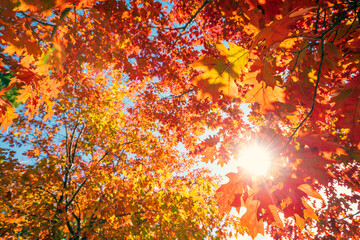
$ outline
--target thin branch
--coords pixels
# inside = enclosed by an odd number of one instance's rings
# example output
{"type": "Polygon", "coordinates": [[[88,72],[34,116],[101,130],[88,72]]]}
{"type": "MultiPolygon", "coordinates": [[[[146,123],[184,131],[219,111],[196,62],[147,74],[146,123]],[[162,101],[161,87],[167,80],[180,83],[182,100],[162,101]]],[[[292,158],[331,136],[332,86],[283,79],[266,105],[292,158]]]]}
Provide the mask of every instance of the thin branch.
{"type": "Polygon", "coordinates": [[[294,131],[288,139],[287,143],[285,145],[282,150],[283,151],[285,150],[294,136],[300,128],[311,115],[313,111],[315,106],[315,102],[317,94],[317,90],[318,88],[321,75],[321,69],[323,64],[324,58],[324,39],[326,35],[344,20],[349,12],[353,10],[356,10],[358,6],[359,5],[355,4],[354,5],[350,7],[345,11],[336,19],[335,23],[321,34],[321,36],[317,37],[309,37],[307,38],[319,39],[320,41],[321,46],[320,50],[321,52],[321,56],[317,77],[317,79],[313,96],[311,108],[309,112],[306,116],[297,127],[296,127],[294,131]]]}
{"type": "Polygon", "coordinates": [[[323,23],[323,27],[326,28],[326,17],[327,11],[324,11],[323,23]]]}
{"type": "Polygon", "coordinates": [[[11,64],[10,60],[6,59],[6,57],[1,54],[0,53],[0,58],[2,58],[4,62],[5,61],[9,66],[10,64],[10,68],[13,67],[13,68],[17,68],[17,66],[15,66],[12,62],[11,64]]]}
{"type": "Polygon", "coordinates": [[[36,22],[46,26],[56,27],[56,25],[54,24],[49,23],[41,21],[27,14],[22,11],[19,12],[26,17],[28,17],[35,21],[36,22]]]}
{"type": "Polygon", "coordinates": [[[66,203],[65,208],[67,209],[72,203],[77,195],[80,191],[83,186],[84,186],[88,179],[88,177],[86,177],[84,181],[82,183],[78,188],[72,197],[69,202],[66,203]]]}
{"type": "MultiPolygon", "coordinates": [[[[354,25],[354,24],[356,21],[356,17],[355,17],[348,29],[343,35],[341,38],[338,39],[340,39],[345,37],[350,31],[354,25]]],[[[359,14],[360,10],[360,8],[358,12],[359,14]]],[[[335,36],[334,39],[335,41],[335,36]]]]}
{"type": "Polygon", "coordinates": [[[66,221],[66,226],[67,224],[68,229],[72,235],[75,235],[75,231],[74,231],[72,226],[71,225],[69,221],[66,221]]]}
{"type": "Polygon", "coordinates": [[[341,220],[345,220],[346,219],[355,217],[355,216],[360,214],[360,209],[359,211],[353,214],[352,214],[340,219],[341,220]]]}
{"type": "Polygon", "coordinates": [[[314,34],[317,34],[318,26],[319,19],[320,13],[320,6],[318,6],[316,20],[315,25],[314,34]]]}
{"type": "Polygon", "coordinates": [[[190,20],[182,27],[180,28],[182,29],[179,34],[176,41],[175,40],[174,45],[178,42],[180,38],[183,34],[183,33],[187,28],[194,20],[197,16],[207,5],[213,1],[214,0],[205,0],[201,7],[199,8],[193,16],[191,16],[190,20]]]}
{"type": "Polygon", "coordinates": [[[326,34],[328,33],[341,23],[345,18],[346,20],[346,15],[353,10],[356,10],[357,6],[356,5],[351,7],[346,11],[342,12],[342,14],[338,17],[333,25],[326,30],[319,36],[313,36],[295,35],[288,38],[303,38],[315,40],[323,40],[326,34]]]}
{"type": "Polygon", "coordinates": [[[160,100],[171,99],[181,98],[183,96],[195,90],[196,89],[190,89],[184,92],[179,95],[172,95],[161,98],[160,100]]]}
{"type": "Polygon", "coordinates": [[[290,74],[291,74],[295,71],[300,55],[304,50],[313,45],[313,43],[312,43],[308,44],[308,45],[304,47],[300,50],[296,52],[297,54],[293,68],[290,70],[290,74]]]}
{"type": "Polygon", "coordinates": [[[100,162],[109,154],[109,151],[108,151],[97,161],[100,162]]]}
{"type": "Polygon", "coordinates": [[[71,155],[72,161],[73,162],[75,161],[75,157],[76,151],[78,145],[79,139],[81,136],[86,126],[84,125],[81,129],[79,133],[75,142],[75,144],[73,148],[72,157],[71,155]]]}
{"type": "Polygon", "coordinates": [[[81,223],[80,214],[79,217],[73,212],[72,213],[73,217],[76,219],[77,225],[77,235],[79,235],[81,230],[81,223]]]}
{"type": "Polygon", "coordinates": [[[79,124],[75,125],[75,126],[71,134],[70,142],[68,144],[68,136],[66,124],[65,123],[66,135],[66,144],[65,148],[66,152],[66,164],[65,168],[64,185],[63,183],[64,188],[67,188],[68,183],[70,182],[69,177],[70,171],[72,167],[73,163],[72,159],[71,158],[72,144],[74,137],[75,132],[79,124]]]}
{"type": "Polygon", "coordinates": [[[71,162],[72,151],[73,145],[72,147],[73,143],[75,132],[77,128],[80,124],[76,124],[71,134],[70,142],[69,145],[70,143],[68,150],[69,151],[68,154],[68,159],[71,164],[71,162]]]}
{"type": "Polygon", "coordinates": [[[297,132],[311,115],[315,107],[316,98],[317,94],[317,91],[319,84],[321,76],[321,71],[324,59],[324,40],[325,39],[321,38],[321,47],[320,49],[321,53],[321,57],[319,66],[318,70],[317,79],[314,91],[311,108],[309,112],[306,116],[301,122],[295,129],[293,133],[292,133],[283,149],[280,151],[282,152],[286,149],[292,139],[297,132]]]}

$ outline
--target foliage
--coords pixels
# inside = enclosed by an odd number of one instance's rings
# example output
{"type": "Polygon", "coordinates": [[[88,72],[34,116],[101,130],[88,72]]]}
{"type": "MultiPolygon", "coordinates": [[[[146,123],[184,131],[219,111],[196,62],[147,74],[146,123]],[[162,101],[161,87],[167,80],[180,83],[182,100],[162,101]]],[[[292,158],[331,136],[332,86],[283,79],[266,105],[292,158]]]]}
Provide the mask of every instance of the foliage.
{"type": "Polygon", "coordinates": [[[351,207],[359,205],[360,149],[359,1],[353,0],[303,0],[234,0],[108,1],[79,0],[41,1],[5,0],[0,3],[1,79],[11,80],[1,87],[0,114],[3,141],[11,147],[1,149],[1,190],[7,194],[1,201],[2,210],[0,220],[2,237],[45,238],[136,238],[181,238],[229,237],[231,228],[238,233],[246,232],[253,237],[265,230],[276,239],[355,239],[360,237],[358,212],[350,212],[351,207]],[[251,142],[257,142],[271,150],[274,157],[268,177],[254,177],[241,168],[227,175],[229,182],[216,188],[216,179],[203,170],[193,170],[198,158],[224,166],[251,142]],[[10,148],[20,149],[27,145],[23,157],[32,163],[22,163],[10,148]],[[247,212],[239,219],[228,213],[233,208],[239,210],[246,206],[247,212]],[[337,194],[337,186],[344,186],[351,194],[337,194]],[[245,104],[251,107],[250,115],[246,116],[240,108],[245,104]],[[201,140],[208,129],[217,134],[201,140]]]}
{"type": "Polygon", "coordinates": [[[19,106],[20,104],[16,102],[16,98],[18,94],[19,95],[17,92],[18,88],[17,90],[16,84],[9,89],[8,90],[8,86],[10,82],[13,75],[9,73],[4,73],[6,74],[0,74],[0,90],[4,92],[4,94],[5,95],[1,96],[3,101],[8,101],[11,105],[15,107],[15,108],[19,106]]]}

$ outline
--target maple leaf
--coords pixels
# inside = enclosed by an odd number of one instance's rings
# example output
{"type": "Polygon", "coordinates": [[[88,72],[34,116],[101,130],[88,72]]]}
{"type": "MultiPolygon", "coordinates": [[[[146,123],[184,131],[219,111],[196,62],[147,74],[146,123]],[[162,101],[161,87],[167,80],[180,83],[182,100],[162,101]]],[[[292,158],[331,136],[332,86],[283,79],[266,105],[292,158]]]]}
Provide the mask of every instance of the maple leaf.
{"type": "Polygon", "coordinates": [[[231,172],[225,175],[229,178],[229,182],[220,186],[217,190],[217,200],[220,204],[221,208],[221,212],[230,212],[231,208],[234,207],[239,211],[241,206],[241,196],[245,193],[247,193],[247,186],[250,186],[252,183],[252,179],[250,175],[239,167],[237,173],[231,172]]]}
{"type": "Polygon", "coordinates": [[[203,156],[202,161],[206,163],[210,162],[213,163],[217,158],[218,154],[217,153],[217,149],[216,145],[220,140],[220,138],[215,136],[210,136],[209,138],[205,139],[203,143],[201,144],[205,146],[205,150],[202,153],[203,156]]]}
{"type": "Polygon", "coordinates": [[[316,198],[324,201],[324,199],[322,197],[311,185],[307,184],[303,184],[298,187],[298,189],[299,189],[307,194],[308,196],[316,198]]]}
{"type": "Polygon", "coordinates": [[[193,63],[191,66],[195,69],[199,71],[203,71],[203,73],[195,77],[192,81],[194,85],[200,88],[198,99],[204,99],[208,97],[211,100],[218,100],[221,91],[223,95],[234,98],[238,96],[238,87],[235,82],[235,79],[239,78],[239,74],[241,70],[245,65],[247,61],[248,51],[234,44],[230,44],[230,50],[226,49],[222,44],[218,44],[217,47],[221,54],[219,58],[204,57],[193,63]]]}
{"type": "Polygon", "coordinates": [[[232,69],[240,76],[241,72],[245,66],[247,64],[248,60],[249,51],[235,44],[230,42],[229,44],[228,42],[229,48],[227,48],[222,44],[217,44],[216,46],[222,56],[226,57],[228,63],[232,65],[232,69]]]}
{"type": "Polygon", "coordinates": [[[19,95],[16,100],[16,101],[21,103],[25,103],[31,95],[32,91],[31,90],[31,86],[27,85],[26,84],[23,88],[19,89],[19,95]]]}
{"type": "Polygon", "coordinates": [[[324,152],[333,152],[339,154],[346,154],[346,152],[342,149],[340,144],[333,142],[329,140],[329,135],[325,134],[306,134],[302,136],[298,138],[298,140],[300,144],[309,146],[311,148],[316,148],[324,152]]]}
{"type": "MultiPolygon", "coordinates": [[[[338,89],[335,96],[333,96],[331,101],[335,103],[333,108],[337,110],[337,116],[338,120],[335,124],[340,128],[345,128],[350,130],[350,134],[348,136],[354,144],[359,144],[360,140],[360,100],[359,96],[360,92],[360,88],[358,85],[360,81],[359,77],[351,79],[348,86],[338,89]]],[[[360,150],[360,145],[358,147],[360,150]]]]}
{"type": "Polygon", "coordinates": [[[276,79],[274,76],[275,72],[273,68],[271,66],[267,59],[264,61],[262,61],[258,59],[256,59],[250,67],[250,69],[249,73],[245,73],[244,79],[246,79],[247,80],[243,81],[245,83],[254,81],[255,79],[259,82],[265,81],[263,82],[265,82],[267,86],[269,86],[273,88],[276,86],[276,79]]]}
{"type": "Polygon", "coordinates": [[[284,228],[284,224],[280,217],[279,212],[282,212],[274,205],[269,205],[268,207],[270,210],[271,214],[272,214],[276,225],[281,228],[284,228]]]}
{"type": "Polygon", "coordinates": [[[267,86],[265,82],[254,82],[254,86],[251,90],[246,93],[245,98],[246,102],[249,103],[256,103],[260,104],[260,113],[264,114],[268,111],[274,110],[275,108],[273,104],[274,103],[278,101],[279,102],[285,102],[286,93],[282,88],[278,87],[277,86],[273,88],[269,86],[267,86]]]}
{"type": "Polygon", "coordinates": [[[243,216],[241,218],[241,223],[246,227],[247,227],[249,235],[253,238],[255,238],[259,233],[263,235],[264,235],[264,226],[262,218],[259,222],[258,217],[258,208],[260,204],[260,201],[249,198],[246,202],[245,206],[247,210],[243,216]]]}
{"type": "Polygon", "coordinates": [[[5,113],[0,120],[1,122],[0,129],[2,129],[3,134],[11,125],[14,119],[15,119],[19,116],[18,115],[15,111],[15,108],[10,105],[7,105],[6,108],[5,113]]]}
{"type": "Polygon", "coordinates": [[[0,54],[0,73],[7,83],[0,88],[0,119],[4,132],[1,136],[0,161],[0,192],[7,193],[4,201],[0,201],[1,238],[12,239],[26,234],[36,239],[79,238],[97,239],[99,228],[104,239],[111,239],[126,236],[138,239],[213,239],[227,239],[231,237],[230,229],[237,233],[249,232],[252,237],[264,232],[263,223],[267,224],[269,232],[274,238],[301,239],[317,238],[310,230],[325,238],[359,239],[357,215],[349,214],[350,206],[359,202],[360,144],[359,39],[358,1],[335,1],[249,0],[243,1],[225,0],[219,5],[210,0],[196,0],[190,4],[179,1],[132,1],[61,0],[13,1],[0,1],[1,16],[0,41],[3,50],[0,54]],[[236,157],[240,146],[244,146],[250,139],[266,146],[275,154],[271,178],[253,177],[240,168],[237,173],[228,174],[229,182],[219,187],[214,198],[217,180],[206,170],[194,169],[198,160],[215,161],[221,166],[236,157]],[[322,198],[316,190],[324,187],[324,208],[314,209],[305,201],[307,197],[322,198]],[[352,196],[337,196],[336,182],[352,190],[352,196]],[[199,139],[207,128],[219,130],[199,145],[199,139]],[[235,207],[238,212],[242,206],[248,209],[241,219],[228,213],[235,207]],[[249,114],[254,125],[247,124],[243,102],[252,104],[249,114]],[[18,162],[15,157],[23,151],[31,164],[18,162]],[[189,63],[198,74],[189,80],[189,63]],[[192,95],[191,81],[198,91],[197,98],[192,95]],[[205,55],[191,65],[201,51],[205,55]],[[24,103],[24,107],[13,110],[17,103],[24,103]],[[198,101],[207,98],[212,101],[198,101]]]}
{"type": "Polygon", "coordinates": [[[251,47],[251,49],[255,47],[259,42],[264,41],[265,43],[265,47],[268,48],[274,44],[274,43],[281,42],[287,38],[291,30],[291,27],[300,19],[308,15],[310,11],[314,9],[316,7],[311,7],[303,9],[294,11],[283,17],[279,20],[276,20],[268,26],[260,31],[254,38],[253,43],[251,47]]]}
{"type": "Polygon", "coordinates": [[[211,163],[212,163],[217,160],[217,150],[216,146],[210,146],[212,147],[207,147],[202,153],[203,156],[202,161],[206,163],[210,162],[211,163]]]}

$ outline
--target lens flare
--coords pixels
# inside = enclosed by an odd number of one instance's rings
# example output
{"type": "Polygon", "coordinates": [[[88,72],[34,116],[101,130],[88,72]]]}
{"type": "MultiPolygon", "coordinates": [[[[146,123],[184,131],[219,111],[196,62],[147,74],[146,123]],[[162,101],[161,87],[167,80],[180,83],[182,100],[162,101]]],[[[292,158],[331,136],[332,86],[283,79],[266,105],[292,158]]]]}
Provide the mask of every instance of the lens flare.
{"type": "Polygon", "coordinates": [[[257,144],[253,144],[244,149],[240,154],[237,162],[238,162],[239,167],[240,166],[250,173],[250,174],[260,176],[260,175],[265,176],[267,173],[270,167],[271,163],[271,155],[267,149],[257,144]]]}

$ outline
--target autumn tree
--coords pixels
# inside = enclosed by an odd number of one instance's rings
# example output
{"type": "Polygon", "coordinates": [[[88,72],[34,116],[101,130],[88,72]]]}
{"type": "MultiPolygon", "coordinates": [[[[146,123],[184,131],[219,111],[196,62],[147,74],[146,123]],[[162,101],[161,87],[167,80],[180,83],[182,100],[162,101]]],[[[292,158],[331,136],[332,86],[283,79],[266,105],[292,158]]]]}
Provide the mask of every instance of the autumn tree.
{"type": "Polygon", "coordinates": [[[0,44],[1,71],[0,114],[3,141],[12,148],[20,149],[27,144],[24,157],[33,163],[22,164],[10,149],[2,149],[1,186],[6,194],[1,203],[5,210],[1,213],[2,235],[8,237],[109,238],[119,236],[134,238],[203,238],[207,236],[228,237],[230,228],[239,233],[245,231],[253,237],[264,233],[264,226],[275,239],[359,239],[359,212],[349,210],[359,204],[360,97],[359,82],[359,2],[334,0],[302,1],[289,0],[161,1],[82,1],[72,0],[50,1],[5,1],[0,2],[1,13],[0,44]],[[272,166],[266,176],[253,175],[241,167],[227,175],[229,182],[214,190],[216,179],[203,170],[193,171],[198,160],[225,165],[254,142],[272,151],[272,166]],[[247,211],[238,219],[230,214],[231,208],[240,211],[243,206],[247,211]],[[338,193],[339,186],[349,190],[350,194],[338,193]],[[251,109],[248,116],[241,109],[245,105],[251,109]]]}
{"type": "MultiPolygon", "coordinates": [[[[84,84],[75,87],[64,86],[54,105],[52,120],[43,122],[44,112],[40,107],[41,114],[28,121],[24,116],[24,109],[19,109],[19,115],[8,132],[2,136],[3,141],[11,147],[19,148],[26,147],[21,161],[14,152],[1,148],[1,190],[5,195],[1,202],[1,236],[5,238],[44,239],[176,239],[199,239],[226,236],[229,219],[218,213],[215,202],[214,193],[216,186],[216,179],[212,177],[206,169],[192,169],[194,158],[184,156],[177,147],[177,142],[156,130],[154,122],[134,110],[131,115],[124,112],[125,105],[133,100],[131,91],[125,85],[93,73],[83,73],[84,84]]],[[[118,76],[108,73],[114,80],[118,76]]]]}

